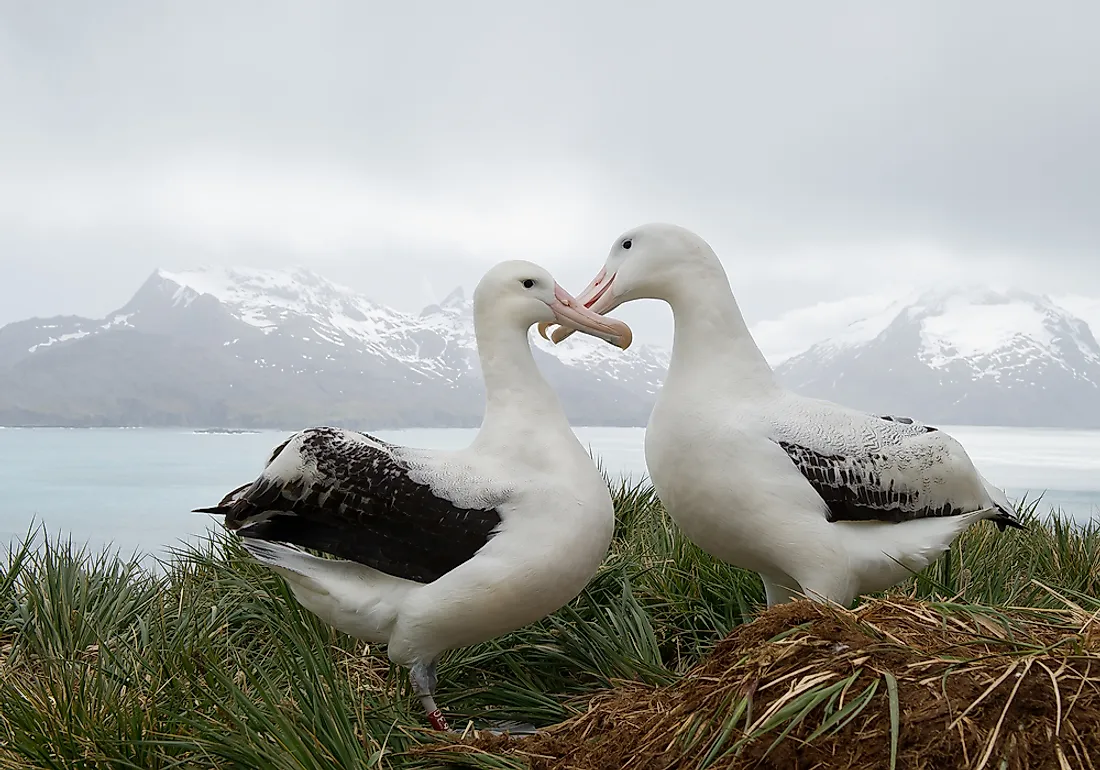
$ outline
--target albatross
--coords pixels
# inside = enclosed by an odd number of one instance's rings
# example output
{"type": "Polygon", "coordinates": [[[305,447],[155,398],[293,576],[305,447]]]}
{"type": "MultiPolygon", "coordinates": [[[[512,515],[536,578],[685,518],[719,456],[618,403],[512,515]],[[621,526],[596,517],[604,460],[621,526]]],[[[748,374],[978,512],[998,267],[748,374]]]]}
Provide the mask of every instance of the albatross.
{"type": "Polygon", "coordinates": [[[434,729],[450,729],[435,701],[436,663],[442,652],[496,638],[549,615],[577,596],[604,561],[614,527],[613,507],[607,483],[571,429],[560,402],[537,368],[527,335],[532,325],[548,321],[595,336],[624,349],[631,343],[631,328],[618,320],[602,318],[577,303],[545,269],[526,261],[507,261],[489,269],[474,291],[474,326],[486,394],[483,422],[471,445],[458,451],[436,451],[398,446],[360,432],[330,427],[311,428],[294,434],[274,449],[258,478],[230,492],[217,506],[197,511],[224,516],[224,527],[236,533],[252,556],[286,579],[298,603],[327,623],[366,642],[386,644],[389,659],[410,669],[410,680],[434,729]],[[317,557],[302,549],[317,550],[336,558],[317,557]]]}
{"type": "MultiPolygon", "coordinates": [[[[716,558],[761,574],[769,606],[802,596],[847,606],[860,594],[887,589],[936,560],[967,527],[989,518],[1001,530],[1022,527],[1008,498],[980,474],[959,442],[943,431],[907,417],[869,414],[823,400],[803,397],[781,387],[748,330],[718,256],[700,236],[676,225],[648,224],[622,234],[614,243],[602,269],[576,300],[601,315],[626,302],[647,297],[668,303],[674,316],[674,343],[667,375],[649,419],[645,437],[645,458],[654,488],[671,517],[692,541],[716,558]]],[[[557,328],[551,338],[557,344],[572,333],[568,328],[557,328]]],[[[539,324],[543,337],[551,324],[539,324]]]]}

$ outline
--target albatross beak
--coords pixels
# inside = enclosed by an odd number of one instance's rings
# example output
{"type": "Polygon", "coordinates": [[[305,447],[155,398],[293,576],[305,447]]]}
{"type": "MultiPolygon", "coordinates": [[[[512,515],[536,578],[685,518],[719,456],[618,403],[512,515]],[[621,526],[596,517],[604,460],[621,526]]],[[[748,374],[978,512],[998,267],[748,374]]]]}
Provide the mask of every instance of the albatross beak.
{"type": "MultiPolygon", "coordinates": [[[[616,274],[608,275],[605,267],[598,274],[574,301],[579,308],[597,316],[601,316],[619,305],[618,297],[610,290],[616,274]]],[[[562,341],[573,333],[575,329],[562,324],[548,337],[546,331],[551,324],[543,323],[538,326],[539,334],[556,344],[562,341]]],[[[612,319],[603,318],[604,323],[612,323],[612,319]]],[[[631,338],[628,335],[627,340],[628,345],[631,338]]],[[[629,335],[629,328],[622,324],[626,328],[629,335]]],[[[624,350],[626,345],[620,345],[624,350]]]]}
{"type": "MultiPolygon", "coordinates": [[[[622,349],[627,349],[632,341],[632,332],[629,326],[616,319],[604,318],[583,305],[555,283],[555,299],[549,306],[553,312],[560,327],[554,333],[554,342],[558,342],[557,335],[566,329],[568,335],[575,331],[581,331],[611,343],[622,349]]],[[[550,323],[539,323],[538,328],[539,334],[548,339],[545,332],[550,323]]]]}

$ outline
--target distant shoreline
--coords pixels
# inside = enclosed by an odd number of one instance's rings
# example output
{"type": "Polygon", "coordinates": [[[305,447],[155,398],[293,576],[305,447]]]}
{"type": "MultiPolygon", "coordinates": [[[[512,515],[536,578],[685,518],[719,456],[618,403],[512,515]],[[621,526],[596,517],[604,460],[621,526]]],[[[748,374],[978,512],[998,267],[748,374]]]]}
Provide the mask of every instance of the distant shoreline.
{"type": "MultiPolygon", "coordinates": [[[[467,430],[479,428],[481,423],[433,425],[403,425],[381,424],[367,425],[360,423],[335,420],[304,423],[292,427],[272,425],[256,426],[246,428],[234,427],[197,427],[193,425],[172,425],[164,424],[142,425],[76,425],[68,424],[0,425],[0,430],[33,430],[37,429],[54,430],[160,430],[180,431],[201,434],[251,434],[265,432],[299,431],[311,427],[332,426],[361,431],[440,430],[467,430]]],[[[605,424],[599,425],[570,423],[573,427],[610,428],[645,428],[646,424],[605,424]]]]}
{"type": "MultiPolygon", "coordinates": [[[[290,426],[267,426],[243,428],[231,427],[197,427],[190,425],[0,425],[0,430],[69,430],[92,431],[149,430],[176,431],[204,435],[244,435],[271,432],[294,432],[312,427],[327,426],[341,427],[349,430],[364,431],[448,430],[468,430],[480,428],[479,424],[457,425],[366,425],[336,421],[320,422],[290,426]]],[[[1014,425],[971,423],[930,422],[930,424],[946,428],[968,428],[1037,431],[1069,431],[1092,432],[1100,431],[1100,426],[1014,425]]],[[[571,424],[571,428],[587,428],[645,429],[647,425],[619,425],[571,424]]]]}
{"type": "MultiPolygon", "coordinates": [[[[100,429],[156,429],[177,430],[207,433],[237,433],[294,430],[317,426],[337,426],[352,430],[384,430],[429,429],[433,430],[478,428],[481,424],[480,416],[477,420],[459,421],[433,425],[374,422],[346,418],[342,419],[301,421],[290,426],[277,424],[219,425],[154,423],[150,424],[93,424],[69,422],[49,423],[0,423],[0,429],[79,429],[83,430],[100,429]]],[[[645,423],[632,424],[625,422],[614,422],[606,424],[588,425],[584,427],[631,428],[645,428],[645,423]]]]}

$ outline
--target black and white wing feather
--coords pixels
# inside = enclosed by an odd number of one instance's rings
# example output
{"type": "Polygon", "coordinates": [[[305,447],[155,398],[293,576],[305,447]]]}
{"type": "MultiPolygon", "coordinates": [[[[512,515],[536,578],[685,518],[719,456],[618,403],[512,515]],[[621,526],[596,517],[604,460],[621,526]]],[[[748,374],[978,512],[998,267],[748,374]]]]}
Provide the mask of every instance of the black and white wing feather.
{"type": "Polygon", "coordinates": [[[225,527],[244,537],[294,544],[360,563],[391,575],[423,583],[432,582],[474,556],[494,535],[502,520],[498,507],[509,498],[505,489],[458,473],[442,474],[410,452],[363,433],[324,427],[301,431],[276,448],[258,479],[229,493],[217,507],[198,510],[225,516],[225,527]]]}
{"type": "Polygon", "coordinates": [[[826,504],[828,521],[872,521],[897,523],[932,517],[956,516],[982,510],[994,511],[990,518],[1001,528],[1021,526],[1003,493],[992,488],[978,472],[959,443],[947,434],[906,417],[869,415],[841,408],[826,410],[817,408],[771,423],[772,440],[780,446],[826,504]]]}

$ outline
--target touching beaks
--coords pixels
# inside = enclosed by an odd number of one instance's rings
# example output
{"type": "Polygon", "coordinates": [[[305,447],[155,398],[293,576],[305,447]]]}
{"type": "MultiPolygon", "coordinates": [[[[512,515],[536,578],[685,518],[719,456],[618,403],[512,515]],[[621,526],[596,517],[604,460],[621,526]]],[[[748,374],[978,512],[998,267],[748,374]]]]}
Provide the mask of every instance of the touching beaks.
{"type": "MultiPolygon", "coordinates": [[[[599,317],[613,309],[619,304],[616,295],[610,290],[615,277],[615,272],[609,275],[604,267],[574,301],[579,306],[585,310],[599,317]]],[[[547,337],[547,331],[551,323],[540,323],[538,327],[539,334],[554,344],[558,344],[572,334],[575,330],[562,324],[547,337]]],[[[624,350],[627,345],[620,345],[624,350]]],[[[606,323],[612,319],[604,319],[606,323]]]]}
{"type": "Polygon", "coordinates": [[[558,335],[565,331],[566,333],[561,339],[576,331],[581,331],[609,342],[624,350],[628,348],[632,341],[632,332],[629,326],[619,320],[606,318],[591,310],[580,301],[574,298],[555,283],[555,300],[548,304],[554,314],[559,327],[554,331],[552,340],[545,334],[550,323],[539,323],[538,330],[540,335],[554,342],[559,342],[558,335]]]}

